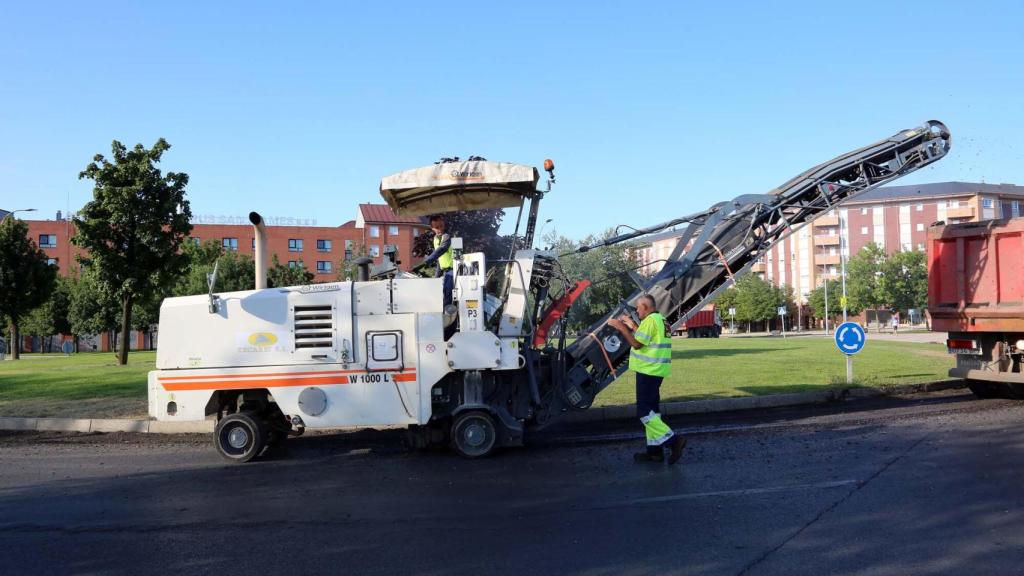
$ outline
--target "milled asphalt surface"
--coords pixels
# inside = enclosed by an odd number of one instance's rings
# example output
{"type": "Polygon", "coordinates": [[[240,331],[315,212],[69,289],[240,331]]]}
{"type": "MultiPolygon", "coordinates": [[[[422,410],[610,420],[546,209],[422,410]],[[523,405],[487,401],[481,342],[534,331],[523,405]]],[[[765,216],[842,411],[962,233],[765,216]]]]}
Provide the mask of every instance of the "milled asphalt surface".
{"type": "Polygon", "coordinates": [[[908,397],[866,400],[821,407],[678,419],[671,424],[692,431],[681,466],[635,465],[629,456],[638,446],[634,427],[580,426],[550,433],[528,446],[482,461],[464,461],[444,451],[411,452],[398,447],[395,433],[319,436],[291,440],[288,453],[250,465],[227,465],[213,452],[207,437],[121,434],[0,433],[0,573],[47,574],[337,573],[342,574],[758,574],[1024,574],[1024,404],[1001,400],[978,401],[959,391],[908,397]]]}

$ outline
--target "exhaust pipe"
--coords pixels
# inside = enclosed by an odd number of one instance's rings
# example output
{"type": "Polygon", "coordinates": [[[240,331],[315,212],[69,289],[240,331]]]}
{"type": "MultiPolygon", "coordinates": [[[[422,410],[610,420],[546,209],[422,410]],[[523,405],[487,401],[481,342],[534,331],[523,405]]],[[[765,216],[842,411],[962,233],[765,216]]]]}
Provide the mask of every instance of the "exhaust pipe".
{"type": "Polygon", "coordinates": [[[266,244],[266,232],[264,222],[261,216],[256,212],[250,212],[249,219],[253,226],[255,237],[255,253],[254,257],[255,265],[255,289],[265,289],[267,286],[267,272],[268,266],[266,244]]]}

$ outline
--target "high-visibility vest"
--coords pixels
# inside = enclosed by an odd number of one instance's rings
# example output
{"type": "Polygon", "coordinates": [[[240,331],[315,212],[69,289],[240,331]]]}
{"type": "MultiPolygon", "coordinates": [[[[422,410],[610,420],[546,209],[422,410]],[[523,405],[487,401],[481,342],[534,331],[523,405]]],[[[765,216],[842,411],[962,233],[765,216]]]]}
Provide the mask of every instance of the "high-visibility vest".
{"type": "MultiPolygon", "coordinates": [[[[438,258],[437,262],[440,269],[444,270],[451,269],[453,265],[453,253],[451,248],[450,248],[438,258]]],[[[435,250],[441,245],[441,235],[435,235],[433,239],[433,245],[435,250]]]]}
{"type": "Polygon", "coordinates": [[[670,375],[672,354],[670,338],[666,334],[664,317],[658,313],[652,311],[641,323],[633,337],[644,346],[638,349],[632,348],[630,353],[629,368],[639,373],[654,376],[666,377],[670,375]]]}

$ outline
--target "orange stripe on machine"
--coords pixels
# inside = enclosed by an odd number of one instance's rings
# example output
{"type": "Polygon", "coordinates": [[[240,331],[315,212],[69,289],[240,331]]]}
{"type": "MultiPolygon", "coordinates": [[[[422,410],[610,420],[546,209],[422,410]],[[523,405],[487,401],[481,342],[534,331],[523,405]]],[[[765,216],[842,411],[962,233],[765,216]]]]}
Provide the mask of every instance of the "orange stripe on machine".
{"type": "Polygon", "coordinates": [[[368,383],[409,382],[416,380],[415,368],[410,368],[400,372],[334,371],[282,373],[266,374],[239,374],[215,376],[187,377],[157,377],[165,391],[231,390],[236,389],[285,387],[313,385],[338,385],[368,383]]]}

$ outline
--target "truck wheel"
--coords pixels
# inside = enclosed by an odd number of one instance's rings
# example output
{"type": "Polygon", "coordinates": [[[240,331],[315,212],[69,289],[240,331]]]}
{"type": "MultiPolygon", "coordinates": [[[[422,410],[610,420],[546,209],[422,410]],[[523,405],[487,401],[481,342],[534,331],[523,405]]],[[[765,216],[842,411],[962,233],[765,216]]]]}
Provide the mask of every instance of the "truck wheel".
{"type": "Polygon", "coordinates": [[[466,458],[480,458],[491,454],[496,446],[497,436],[497,429],[493,418],[485,411],[472,410],[459,415],[454,421],[451,431],[451,445],[458,454],[466,458]]]}
{"type": "Polygon", "coordinates": [[[263,423],[250,412],[240,412],[229,415],[221,420],[216,427],[214,435],[215,446],[222,457],[235,462],[247,462],[258,456],[265,446],[267,434],[263,423]]]}

